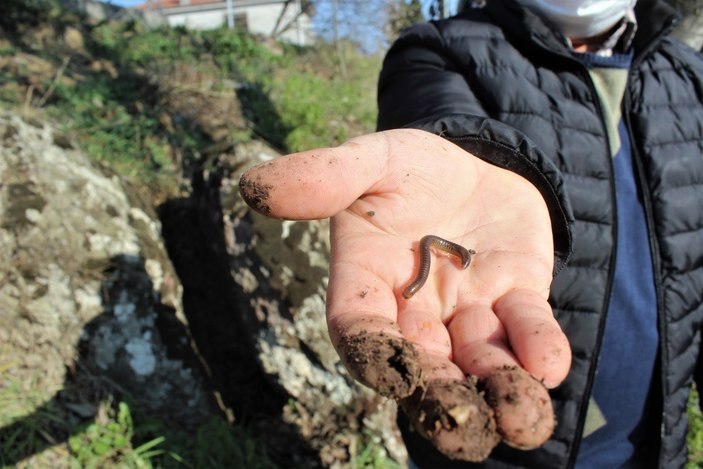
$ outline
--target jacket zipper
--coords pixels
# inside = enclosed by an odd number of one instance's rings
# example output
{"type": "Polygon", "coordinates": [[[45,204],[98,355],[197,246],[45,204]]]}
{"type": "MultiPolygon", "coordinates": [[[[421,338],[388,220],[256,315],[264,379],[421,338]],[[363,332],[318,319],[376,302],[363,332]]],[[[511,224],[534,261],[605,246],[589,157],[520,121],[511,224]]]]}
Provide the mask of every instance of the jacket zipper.
{"type": "MultiPolygon", "coordinates": [[[[661,425],[660,430],[662,437],[666,432],[663,404],[666,393],[664,366],[669,361],[666,352],[666,333],[667,327],[662,315],[661,275],[658,244],[654,235],[654,228],[652,220],[652,203],[650,194],[642,188],[646,180],[638,148],[633,138],[629,113],[631,106],[629,90],[627,87],[623,98],[622,115],[631,145],[632,158],[638,186],[641,191],[651,253],[659,333],[660,369],[659,373],[662,396],[661,425]]],[[[568,463],[568,467],[574,467],[582,439],[582,435],[588,406],[594,382],[595,372],[598,365],[610,299],[612,292],[613,280],[617,258],[618,233],[617,198],[614,176],[614,165],[611,157],[609,162],[610,168],[610,183],[613,217],[613,246],[609,269],[607,288],[596,338],[595,359],[591,362],[585,392],[574,441],[568,463]]],[[[595,102],[599,114],[603,117],[603,112],[599,97],[587,70],[585,71],[590,89],[596,98],[595,102]]],[[[665,463],[662,459],[663,453],[660,448],[659,457],[659,467],[665,467],[665,463]]],[[[604,126],[605,135],[608,136],[608,129],[604,126]]]]}
{"type": "MultiPolygon", "coordinates": [[[[641,192],[648,233],[652,264],[659,334],[659,368],[661,397],[660,424],[660,443],[658,459],[658,467],[665,468],[667,465],[663,458],[665,453],[663,445],[667,431],[665,413],[665,401],[668,394],[666,387],[666,374],[665,370],[669,359],[667,352],[667,333],[668,329],[664,318],[661,269],[659,246],[655,234],[651,194],[642,188],[646,183],[646,176],[642,162],[639,147],[635,142],[633,138],[630,114],[631,110],[630,87],[627,86],[625,92],[622,115],[631,144],[632,159],[636,175],[636,181],[641,192]]],[[[632,82],[631,75],[659,44],[660,40],[654,40],[633,58],[628,77],[628,85],[632,82]]],[[[658,37],[660,38],[672,31],[678,22],[678,18],[672,17],[664,26],[658,37]]]]}
{"type": "MultiPolygon", "coordinates": [[[[648,232],[649,244],[652,261],[657,317],[659,336],[660,368],[659,372],[661,389],[661,402],[662,408],[660,412],[661,418],[660,433],[662,443],[667,430],[664,407],[665,398],[668,394],[666,390],[666,381],[665,364],[668,364],[667,343],[667,327],[663,312],[663,296],[661,292],[661,269],[659,247],[654,231],[652,202],[650,193],[644,189],[646,178],[639,151],[639,147],[635,145],[632,133],[630,117],[631,104],[629,92],[626,90],[623,109],[623,117],[631,144],[632,158],[637,179],[638,187],[641,191],[646,223],[648,232]]],[[[659,467],[666,467],[665,461],[662,460],[664,452],[660,446],[659,457],[659,467]]]]}
{"type": "MultiPolygon", "coordinates": [[[[576,433],[568,456],[566,468],[574,468],[582,439],[588,405],[593,388],[595,373],[599,359],[612,289],[617,253],[618,235],[616,190],[614,176],[614,164],[610,155],[610,183],[613,217],[613,248],[610,262],[607,286],[594,349],[595,357],[591,362],[576,429],[576,433]]],[[[652,259],[659,333],[660,363],[660,376],[662,396],[661,425],[660,430],[662,443],[666,432],[664,414],[664,402],[666,387],[664,365],[668,359],[666,352],[666,326],[662,313],[663,301],[661,291],[661,277],[659,257],[659,248],[654,235],[654,228],[652,220],[652,203],[650,194],[643,190],[643,203],[652,259]]],[[[642,61],[656,46],[659,41],[652,41],[634,57],[628,73],[628,81],[623,98],[622,115],[631,144],[632,157],[637,182],[640,186],[646,182],[638,147],[634,144],[629,113],[631,105],[629,91],[632,73],[642,61]]],[[[585,75],[592,94],[596,98],[594,102],[599,113],[606,137],[610,136],[603,119],[603,111],[599,96],[587,69],[581,62],[568,55],[553,50],[545,43],[533,35],[531,40],[567,63],[576,63],[585,75]]],[[[672,30],[678,21],[674,18],[669,18],[668,22],[658,34],[659,39],[672,30]]],[[[659,448],[659,467],[665,467],[663,446],[659,448]]],[[[611,154],[609,144],[607,154],[611,154]]]]}
{"type": "Polygon", "coordinates": [[[617,198],[615,184],[613,159],[610,150],[610,137],[608,129],[605,123],[604,114],[599,95],[588,70],[582,63],[577,61],[584,75],[593,97],[596,109],[601,119],[601,123],[606,137],[606,154],[610,170],[610,186],[612,205],[612,232],[613,240],[612,251],[609,266],[607,285],[601,311],[594,350],[594,357],[591,361],[590,367],[576,427],[576,432],[568,459],[567,467],[574,468],[583,436],[586,416],[595,378],[595,373],[598,365],[608,311],[608,307],[612,293],[613,282],[617,255],[618,233],[618,223],[617,198]]]}

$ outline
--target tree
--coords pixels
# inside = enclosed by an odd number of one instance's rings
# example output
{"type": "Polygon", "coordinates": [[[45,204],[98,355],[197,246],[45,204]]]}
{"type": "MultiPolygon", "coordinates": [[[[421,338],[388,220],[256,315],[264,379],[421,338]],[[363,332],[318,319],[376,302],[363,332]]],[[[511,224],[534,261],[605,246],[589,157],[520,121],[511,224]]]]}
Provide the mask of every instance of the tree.
{"type": "Polygon", "coordinates": [[[388,11],[387,34],[390,43],[396,38],[402,30],[411,25],[425,20],[422,11],[422,5],[420,0],[396,0],[389,2],[388,11]]]}
{"type": "Polygon", "coordinates": [[[673,35],[695,49],[701,51],[703,44],[703,0],[666,0],[681,13],[683,18],[681,22],[674,31],[673,35]]]}

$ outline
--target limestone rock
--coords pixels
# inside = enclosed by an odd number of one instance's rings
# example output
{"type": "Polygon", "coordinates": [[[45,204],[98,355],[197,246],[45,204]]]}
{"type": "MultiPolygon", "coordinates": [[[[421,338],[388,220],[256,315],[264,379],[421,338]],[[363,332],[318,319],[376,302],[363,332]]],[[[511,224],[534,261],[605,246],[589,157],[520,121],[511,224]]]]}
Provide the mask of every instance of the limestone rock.
{"type": "Polygon", "coordinates": [[[188,331],[181,303],[181,285],[162,244],[160,222],[151,209],[126,183],[93,167],[84,155],[48,125],[40,122],[27,123],[15,114],[0,114],[0,326],[3,358],[13,357],[3,368],[3,382],[27,382],[27,376],[35,376],[36,387],[61,393],[72,409],[90,409],[89,383],[99,380],[117,394],[129,396],[140,409],[165,415],[182,424],[192,424],[205,415],[207,398],[197,366],[189,358],[177,359],[172,356],[191,357],[188,331]],[[179,331],[173,335],[162,331],[179,331]]]}

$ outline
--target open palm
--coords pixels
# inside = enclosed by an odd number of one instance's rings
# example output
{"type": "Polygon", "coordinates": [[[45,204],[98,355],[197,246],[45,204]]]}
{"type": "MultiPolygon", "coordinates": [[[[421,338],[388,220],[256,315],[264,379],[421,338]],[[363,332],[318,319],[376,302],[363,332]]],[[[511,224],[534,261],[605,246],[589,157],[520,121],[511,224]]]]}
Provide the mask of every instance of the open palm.
{"type": "Polygon", "coordinates": [[[358,359],[359,345],[369,348],[388,338],[413,346],[394,350],[414,351],[419,372],[411,380],[462,379],[468,374],[484,377],[494,369],[507,365],[519,365],[550,388],[559,384],[568,372],[571,354],[566,338],[554,319],[547,298],[552,277],[553,255],[551,223],[544,199],[532,184],[514,173],[486,163],[440,137],[418,130],[398,130],[362,136],[336,148],[314,150],[284,157],[249,170],[241,180],[242,195],[253,207],[269,216],[292,219],[314,219],[332,217],[330,280],[328,294],[328,322],[331,338],[350,372],[364,383],[394,397],[404,398],[418,383],[411,383],[406,388],[386,387],[390,376],[398,372],[397,361],[358,359]],[[410,299],[403,298],[403,290],[414,280],[419,266],[418,240],[431,233],[476,251],[470,266],[463,271],[457,258],[435,250],[427,283],[410,299]]]}

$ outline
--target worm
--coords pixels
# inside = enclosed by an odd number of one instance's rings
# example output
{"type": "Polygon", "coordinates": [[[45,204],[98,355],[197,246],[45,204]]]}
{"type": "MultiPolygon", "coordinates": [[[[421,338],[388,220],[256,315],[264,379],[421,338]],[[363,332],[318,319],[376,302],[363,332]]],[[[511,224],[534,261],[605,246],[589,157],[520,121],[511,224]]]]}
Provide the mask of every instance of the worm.
{"type": "Polygon", "coordinates": [[[426,235],[420,241],[420,262],[418,274],[413,282],[404,290],[403,295],[406,299],[410,298],[423,286],[427,279],[429,274],[431,259],[430,248],[433,247],[437,249],[459,257],[462,261],[461,268],[466,269],[469,265],[471,261],[471,257],[476,251],[467,249],[460,245],[434,235],[426,235]]]}

